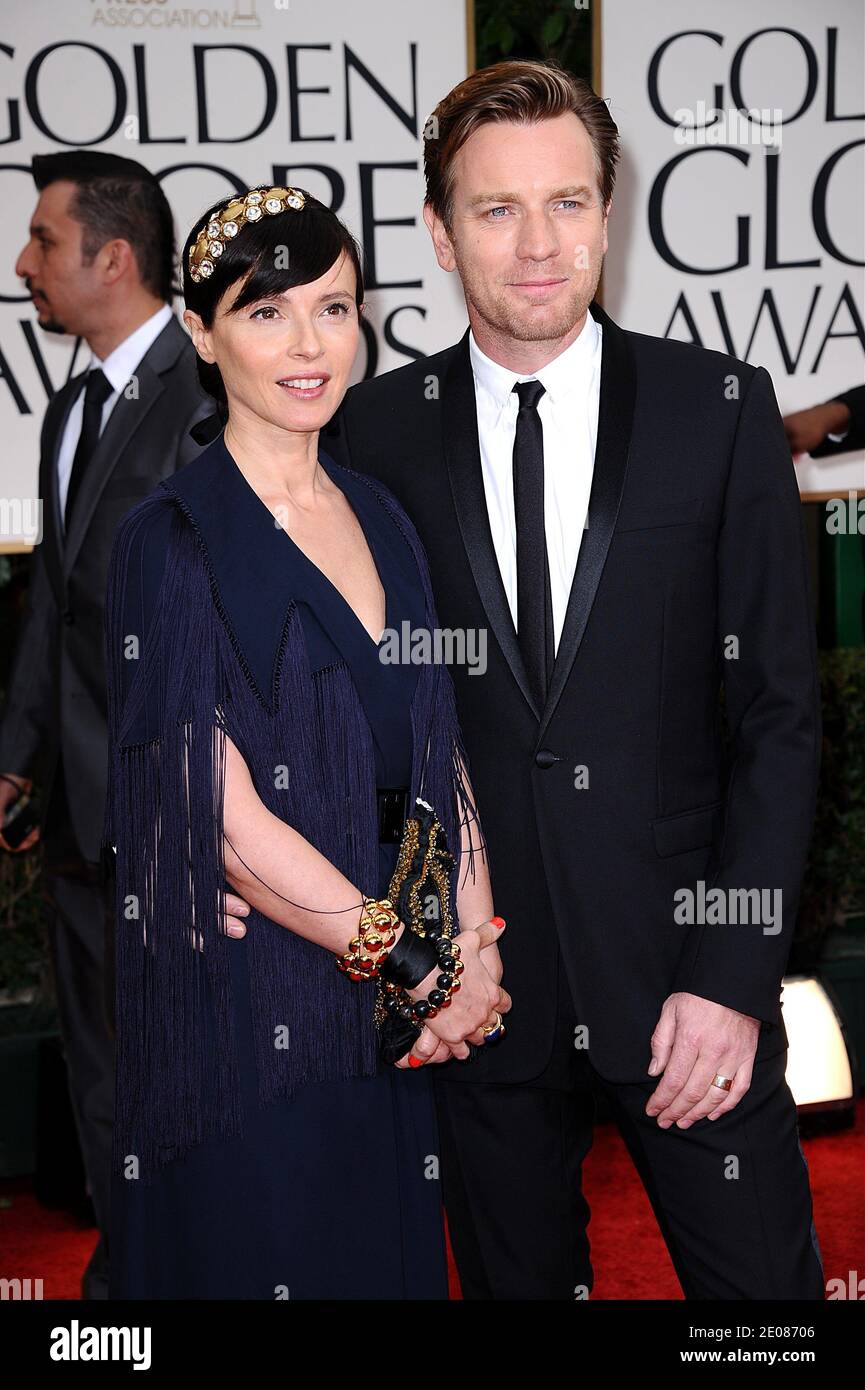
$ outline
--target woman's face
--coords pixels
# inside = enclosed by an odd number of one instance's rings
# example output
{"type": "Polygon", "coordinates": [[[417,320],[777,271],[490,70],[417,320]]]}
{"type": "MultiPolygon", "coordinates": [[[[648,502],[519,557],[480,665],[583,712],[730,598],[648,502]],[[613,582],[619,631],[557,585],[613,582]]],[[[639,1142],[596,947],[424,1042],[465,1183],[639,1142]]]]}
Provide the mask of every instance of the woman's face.
{"type": "Polygon", "coordinates": [[[355,300],[356,280],[353,262],[345,252],[320,279],[246,305],[235,313],[229,312],[243,289],[243,280],[231,285],[219,303],[211,329],[205,329],[198,314],[188,310],[183,314],[197,351],[205,362],[218,365],[226,390],[231,416],[249,419],[253,417],[282,429],[304,433],[320,429],[335,413],[343,397],[358,347],[359,317],[355,300]]]}

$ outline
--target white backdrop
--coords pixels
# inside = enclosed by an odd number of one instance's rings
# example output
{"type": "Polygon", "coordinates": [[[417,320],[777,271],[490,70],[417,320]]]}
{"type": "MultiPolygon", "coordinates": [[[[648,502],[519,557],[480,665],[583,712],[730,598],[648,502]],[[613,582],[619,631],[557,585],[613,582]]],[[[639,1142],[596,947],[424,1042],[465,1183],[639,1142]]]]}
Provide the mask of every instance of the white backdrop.
{"type": "Polygon", "coordinates": [[[465,329],[465,309],[456,285],[438,269],[421,215],[423,126],[436,103],[467,71],[465,0],[315,0],[236,0],[200,5],[171,0],[4,0],[0,7],[0,161],[4,214],[0,227],[0,494],[9,497],[36,496],[39,430],[49,394],[89,360],[86,344],[74,356],[75,339],[43,333],[14,269],[38,195],[28,169],[33,154],[84,146],[135,158],[159,175],[173,211],[179,245],[200,211],[217,199],[258,182],[296,182],[336,209],[373,258],[378,288],[370,288],[369,321],[374,331],[376,361],[362,348],[354,378],[392,368],[455,341],[465,329]]]}
{"type": "MultiPolygon", "coordinates": [[[[770,370],[782,412],[809,406],[862,382],[865,351],[865,279],[862,268],[865,239],[865,97],[863,83],[865,8],[860,0],[727,0],[665,0],[659,4],[601,0],[601,93],[608,98],[625,147],[614,197],[603,289],[605,308],[626,327],[726,351],[770,370]],[[731,114],[738,108],[762,113],[741,132],[731,114]],[[685,122],[703,128],[689,135],[681,128],[685,122]]],[[[863,454],[845,454],[840,460],[796,460],[802,491],[840,490],[865,485],[863,454]]]]}

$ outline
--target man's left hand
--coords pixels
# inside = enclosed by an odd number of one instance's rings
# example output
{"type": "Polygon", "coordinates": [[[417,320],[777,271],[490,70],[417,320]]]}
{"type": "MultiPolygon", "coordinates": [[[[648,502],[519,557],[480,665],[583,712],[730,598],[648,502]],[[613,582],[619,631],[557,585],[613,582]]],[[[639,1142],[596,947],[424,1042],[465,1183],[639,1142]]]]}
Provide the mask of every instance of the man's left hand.
{"type": "Polygon", "coordinates": [[[651,1074],[664,1076],[646,1105],[646,1114],[658,1117],[659,1127],[667,1129],[674,1123],[683,1130],[706,1115],[713,1120],[734,1108],[749,1089],[760,1028],[760,1020],[696,995],[681,992],[672,994],[665,1002],[651,1040],[653,1059],[651,1074]],[[717,1073],[734,1080],[731,1089],[725,1093],[712,1083],[717,1073]]]}

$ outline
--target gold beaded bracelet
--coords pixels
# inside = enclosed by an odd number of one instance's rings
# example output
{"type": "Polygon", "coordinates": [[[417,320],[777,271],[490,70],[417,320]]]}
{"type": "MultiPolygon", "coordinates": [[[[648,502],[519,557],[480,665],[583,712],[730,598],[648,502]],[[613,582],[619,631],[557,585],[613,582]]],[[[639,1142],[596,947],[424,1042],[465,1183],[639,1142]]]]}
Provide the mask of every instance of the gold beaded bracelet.
{"type": "Polygon", "coordinates": [[[357,935],[350,941],[348,951],[335,959],[338,968],[354,981],[377,978],[380,968],[396,940],[396,929],[400,924],[400,920],[389,898],[378,900],[363,896],[363,905],[357,935]]]}

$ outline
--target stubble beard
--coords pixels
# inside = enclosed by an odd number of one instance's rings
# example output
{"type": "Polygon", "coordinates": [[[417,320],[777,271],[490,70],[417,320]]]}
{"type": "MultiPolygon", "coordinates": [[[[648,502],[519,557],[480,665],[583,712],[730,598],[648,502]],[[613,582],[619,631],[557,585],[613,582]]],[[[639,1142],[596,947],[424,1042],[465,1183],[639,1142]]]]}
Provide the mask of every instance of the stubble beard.
{"type": "Polygon", "coordinates": [[[467,271],[464,261],[454,253],[466,298],[490,330],[497,335],[519,342],[555,342],[565,338],[584,315],[594,297],[600,276],[602,261],[579,274],[569,282],[564,301],[540,315],[527,303],[523,311],[508,298],[506,292],[489,286],[479,276],[467,271]]]}

